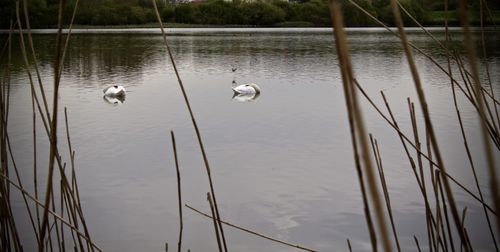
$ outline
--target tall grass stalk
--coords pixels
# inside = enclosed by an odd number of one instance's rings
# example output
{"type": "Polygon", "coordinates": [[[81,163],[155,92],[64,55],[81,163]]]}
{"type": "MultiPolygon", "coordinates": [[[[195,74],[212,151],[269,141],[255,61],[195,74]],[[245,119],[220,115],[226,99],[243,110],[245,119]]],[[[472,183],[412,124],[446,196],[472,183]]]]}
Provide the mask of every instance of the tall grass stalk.
{"type": "Polygon", "coordinates": [[[182,251],[181,250],[182,245],[183,225],[183,219],[182,202],[181,183],[181,179],[179,165],[177,153],[177,149],[175,139],[174,132],[170,130],[174,157],[176,170],[177,180],[178,197],[179,217],[179,231],[178,248],[178,252],[182,251]]]}
{"type": "MultiPolygon", "coordinates": [[[[194,116],[189,100],[179,73],[173,56],[169,45],[167,39],[166,35],[158,8],[155,0],[152,0],[152,2],[162,35],[164,43],[166,47],[168,54],[170,60],[174,69],[175,74],[180,88],[186,105],[189,112],[192,123],[197,137],[198,144],[199,144],[205,167],[209,182],[210,190],[217,219],[221,219],[216,198],[215,193],[214,185],[211,174],[211,171],[206,153],[201,136],[201,134],[194,116]]],[[[222,225],[219,225],[222,241],[223,241],[224,251],[228,251],[225,237],[224,232],[222,225]]]]}
{"type": "MultiPolygon", "coordinates": [[[[485,108],[485,102],[481,93],[481,83],[479,77],[479,70],[476,61],[476,54],[474,49],[468,22],[467,5],[466,1],[461,0],[459,6],[460,18],[464,33],[464,43],[469,61],[469,65],[471,69],[473,79],[476,98],[478,102],[479,113],[481,117],[485,116],[484,106],[485,108]]],[[[490,142],[487,133],[487,124],[482,120],[480,120],[481,130],[484,148],[484,153],[486,157],[487,164],[490,180],[490,188],[496,213],[500,211],[500,189],[498,186],[497,176],[494,158],[490,142]]],[[[497,230],[500,234],[500,218],[496,217],[497,226],[497,230]]]]}
{"type": "MultiPolygon", "coordinates": [[[[223,220],[219,220],[220,222],[221,223],[228,226],[253,235],[263,238],[267,240],[285,245],[289,247],[295,248],[301,250],[312,252],[317,252],[317,250],[305,247],[301,245],[295,244],[265,235],[261,233],[248,229],[227,221],[223,220]]],[[[213,219],[213,216],[212,216],[201,211],[187,204],[185,204],[186,207],[194,212],[206,217],[209,218],[213,219]]],[[[350,243],[348,239],[349,248],[350,247],[350,243]]]]}
{"type": "MultiPolygon", "coordinates": [[[[402,19],[399,10],[397,0],[391,0],[392,13],[393,13],[395,22],[398,28],[400,38],[414,82],[421,108],[423,113],[426,126],[429,133],[430,141],[433,150],[438,164],[442,171],[446,172],[446,168],[443,161],[440,150],[430,116],[430,114],[425,95],[418,72],[413,56],[413,54],[408,43],[404,29],[402,19]]],[[[449,184],[447,176],[443,177],[443,183],[452,215],[463,243],[466,239],[464,232],[460,228],[460,221],[453,193],[449,184]]]]}
{"type": "Polygon", "coordinates": [[[56,157],[57,135],[57,118],[58,110],[59,88],[60,81],[59,74],[59,68],[62,51],[61,43],[62,39],[63,17],[65,5],[65,0],[60,0],[59,3],[58,26],[58,30],[56,40],[56,49],[54,67],[54,85],[52,111],[51,126],[50,131],[51,135],[50,140],[50,147],[48,171],[47,180],[47,185],[45,195],[45,206],[43,214],[40,236],[39,252],[44,252],[44,240],[48,227],[48,212],[51,198],[50,197],[52,192],[53,182],[54,165],[56,157]]]}
{"type": "MultiPolygon", "coordinates": [[[[390,252],[392,249],[388,236],[387,226],[384,214],[378,186],[369,150],[369,145],[363,120],[357,98],[357,93],[354,81],[354,76],[351,65],[349,55],[347,42],[345,36],[341,10],[339,4],[334,0],[330,0],[329,3],[332,22],[332,26],[334,30],[335,43],[340,65],[344,90],[348,113],[352,115],[353,120],[350,121],[351,127],[355,129],[359,142],[360,153],[362,158],[364,171],[366,175],[369,196],[374,206],[376,218],[384,251],[390,252]]],[[[360,157],[355,155],[355,159],[360,157]]]]}

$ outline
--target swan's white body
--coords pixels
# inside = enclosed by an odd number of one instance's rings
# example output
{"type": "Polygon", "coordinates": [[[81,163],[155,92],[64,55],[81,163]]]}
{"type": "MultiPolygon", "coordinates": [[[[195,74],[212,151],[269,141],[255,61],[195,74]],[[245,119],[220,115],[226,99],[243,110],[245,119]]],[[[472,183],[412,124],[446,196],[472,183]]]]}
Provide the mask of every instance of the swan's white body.
{"type": "Polygon", "coordinates": [[[251,94],[259,94],[261,91],[259,87],[255,84],[253,83],[249,83],[251,84],[244,84],[234,87],[232,87],[233,91],[238,94],[246,94],[244,95],[251,94]]]}
{"type": "Polygon", "coordinates": [[[115,85],[108,87],[103,90],[105,96],[110,97],[123,97],[126,95],[126,91],[124,87],[122,86],[115,85]]]}

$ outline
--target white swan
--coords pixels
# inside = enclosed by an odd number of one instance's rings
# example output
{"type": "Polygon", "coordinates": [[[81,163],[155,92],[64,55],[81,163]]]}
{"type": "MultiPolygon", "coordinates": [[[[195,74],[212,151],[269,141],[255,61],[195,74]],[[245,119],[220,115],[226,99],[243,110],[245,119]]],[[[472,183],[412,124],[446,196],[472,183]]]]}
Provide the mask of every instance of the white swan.
{"type": "Polygon", "coordinates": [[[233,91],[237,94],[260,94],[261,90],[260,89],[257,85],[253,83],[248,83],[250,84],[244,84],[234,87],[232,87],[233,91]]]}
{"type": "Polygon", "coordinates": [[[112,97],[123,97],[126,95],[126,91],[124,87],[123,86],[113,85],[109,87],[108,87],[103,90],[105,96],[112,97]]]}

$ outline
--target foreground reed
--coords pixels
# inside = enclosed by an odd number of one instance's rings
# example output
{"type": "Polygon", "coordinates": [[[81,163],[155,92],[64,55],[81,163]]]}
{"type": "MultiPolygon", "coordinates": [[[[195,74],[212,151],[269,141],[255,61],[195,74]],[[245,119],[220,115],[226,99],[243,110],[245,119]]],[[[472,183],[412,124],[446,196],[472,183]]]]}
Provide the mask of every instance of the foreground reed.
{"type": "MultiPolygon", "coordinates": [[[[347,43],[342,34],[341,20],[336,19],[340,14],[334,0],[330,2],[337,53],[344,83],[355,83],[364,96],[377,111],[396,131],[400,138],[405,150],[424,200],[426,213],[429,248],[430,251],[455,251],[454,235],[458,235],[460,239],[460,250],[470,251],[474,250],[465,224],[465,208],[460,216],[458,206],[454,198],[454,192],[451,188],[449,180],[458,185],[482,205],[492,239],[492,245],[498,250],[494,233],[490,224],[490,213],[498,222],[497,213],[497,203],[498,191],[493,156],[493,151],[489,146],[490,140],[498,146],[498,127],[496,127],[498,120],[492,111],[497,111],[498,102],[494,97],[494,92],[490,85],[490,93],[480,85],[479,76],[470,33],[466,19],[465,1],[462,1],[462,27],[464,27],[465,40],[464,44],[468,52],[470,71],[466,68],[459,54],[435,39],[432,34],[420,25],[426,34],[434,39],[443,49],[449,60],[448,70],[437,63],[434,59],[407,40],[400,12],[400,8],[406,15],[410,15],[398,1],[392,0],[391,5],[398,29],[397,33],[391,30],[361,7],[354,0],[349,2],[400,38],[415,85],[425,124],[427,153],[422,150],[418,134],[416,114],[413,103],[408,101],[413,129],[414,141],[410,140],[399,128],[383,93],[382,95],[392,120],[388,119],[363,90],[360,84],[354,79],[348,57],[347,43]],[[465,150],[468,154],[472,170],[479,194],[479,198],[469,189],[463,186],[447,172],[446,167],[442,158],[430,115],[430,109],[427,104],[426,98],[412,53],[412,48],[427,57],[440,69],[450,77],[459,123],[464,140],[465,150]],[[481,191],[473,162],[470,153],[456,100],[455,86],[459,88],[478,113],[485,146],[485,152],[490,174],[490,186],[495,207],[491,207],[486,203],[481,191]],[[429,173],[434,194],[428,195],[422,158],[429,160],[429,173]],[[463,76],[463,83],[453,77],[450,64],[450,60],[454,60],[463,76]],[[415,162],[407,146],[407,142],[416,152],[418,162],[415,162]],[[449,213],[455,226],[450,226],[449,213]],[[435,201],[433,205],[430,201],[432,195],[435,201]],[[487,97],[491,100],[485,103],[487,97]]],[[[376,141],[372,140],[372,146],[381,181],[387,213],[391,222],[396,248],[400,250],[397,234],[394,223],[387,185],[382,168],[380,151],[376,141]]],[[[344,84],[344,88],[350,124],[352,125],[352,118],[360,111],[348,101],[353,99],[352,88],[344,84]]],[[[383,230],[385,226],[379,221],[379,234],[384,242],[388,233],[383,230]]],[[[382,210],[376,201],[372,202],[377,217],[382,210]]],[[[367,224],[371,238],[373,230],[369,216],[367,216],[367,224]]],[[[358,171],[362,190],[365,182],[362,176],[358,171]]],[[[372,250],[376,250],[377,244],[372,237],[372,250]]],[[[419,241],[415,235],[415,242],[419,251],[421,250],[419,241]]],[[[351,134],[354,139],[359,132],[353,131],[351,125],[351,134]]],[[[358,157],[355,150],[355,161],[359,164],[358,157]]],[[[419,25],[411,15],[411,19],[419,25]]],[[[485,52],[483,36],[483,52],[485,52]]],[[[354,149],[357,143],[353,141],[354,149]]],[[[488,72],[488,80],[491,82],[488,72]]],[[[384,246],[384,252],[388,248],[384,246]]],[[[449,36],[447,32],[447,41],[449,36]]]]}
{"type": "MultiPolygon", "coordinates": [[[[372,251],[402,251],[410,249],[402,244],[398,232],[398,220],[394,213],[390,188],[391,182],[385,174],[382,155],[383,147],[374,135],[369,134],[361,111],[360,100],[365,98],[399,138],[421,196],[424,209],[426,237],[413,236],[417,251],[474,251],[474,245],[471,241],[467,223],[467,208],[455,200],[456,190],[463,191],[482,207],[493,247],[498,251],[497,237],[492,222],[497,225],[497,235],[500,230],[500,218],[496,215],[500,210],[500,200],[496,169],[494,159],[500,149],[500,117],[498,111],[499,102],[496,98],[487,64],[486,70],[489,89],[483,86],[480,78],[481,74],[467,18],[466,1],[460,1],[460,14],[464,37],[463,45],[466,51],[466,58],[448,44],[454,39],[446,29],[446,42],[439,41],[413,18],[399,1],[391,0],[391,6],[398,32],[390,29],[353,0],[343,1],[354,6],[399,38],[417,91],[417,103],[406,97],[411,125],[411,132],[405,132],[399,125],[385,94],[381,91],[381,98],[387,111],[383,111],[364,90],[362,84],[357,81],[350,62],[349,47],[343,25],[339,1],[330,0],[330,8],[334,38],[341,72],[355,164],[372,251]],[[460,131],[476,188],[473,190],[465,186],[449,172],[442,156],[427,99],[414,57],[413,52],[420,53],[448,77],[460,131]],[[463,96],[477,112],[489,177],[490,201],[484,194],[476,171],[481,168],[474,161],[471,152],[457,99],[459,95],[463,96]],[[442,66],[427,53],[407,40],[401,14],[408,15],[427,36],[431,37],[447,57],[447,66],[442,66]],[[423,117],[424,125],[418,123],[423,117]],[[425,133],[419,134],[421,128],[425,133]]],[[[65,1],[60,0],[58,16],[59,21],[55,48],[53,93],[51,112],[39,69],[31,35],[27,0],[23,1],[23,15],[21,15],[21,1],[16,2],[16,20],[11,23],[11,31],[2,48],[0,59],[7,61],[1,70],[0,105],[0,251],[24,251],[11,202],[13,191],[21,195],[39,251],[64,251],[69,248],[78,251],[102,251],[91,238],[85,219],[76,174],[75,153],[71,143],[69,117],[66,107],[63,111],[68,149],[67,156],[62,155],[57,141],[59,117],[58,93],[62,72],[62,66],[69,44],[72,23],[77,12],[78,0],[72,13],[69,32],[64,43],[62,32],[65,1]],[[19,43],[30,85],[32,106],[34,191],[30,192],[23,185],[11,146],[8,131],[12,31],[17,28],[19,32],[19,43]],[[38,191],[38,174],[43,166],[37,163],[37,124],[40,120],[44,130],[43,135],[50,145],[49,162],[46,170],[47,180],[44,193],[38,191]],[[34,76],[30,69],[36,70],[34,76]]],[[[209,215],[186,204],[188,209],[211,219],[219,251],[228,251],[223,224],[258,237],[304,251],[317,251],[294,243],[280,240],[222,220],[215,195],[214,184],[202,137],[169,44],[155,0],[152,1],[166,49],[190,116],[204,163],[210,187],[207,196],[209,215]]],[[[181,252],[184,225],[180,169],[174,132],[171,136],[178,182],[179,234],[177,250],[181,252]]],[[[484,30],[481,30],[481,51],[485,55],[484,30]]],[[[356,250],[347,236],[347,249],[352,252],[356,250]]],[[[482,22],[484,3],[480,0],[480,14],[482,22]]],[[[445,0],[445,12],[448,5],[445,0]]]]}

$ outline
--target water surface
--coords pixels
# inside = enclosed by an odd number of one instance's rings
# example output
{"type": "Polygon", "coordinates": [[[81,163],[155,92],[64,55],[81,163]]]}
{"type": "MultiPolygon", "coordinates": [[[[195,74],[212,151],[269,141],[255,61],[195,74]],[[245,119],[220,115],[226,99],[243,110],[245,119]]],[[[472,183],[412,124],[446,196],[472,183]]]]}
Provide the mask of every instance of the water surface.
{"type": "MultiPolygon", "coordinates": [[[[169,42],[201,132],[212,171],[219,208],[223,219],[268,235],[322,251],[347,250],[346,238],[350,238],[354,251],[370,251],[370,246],[354,164],[340,73],[332,35],[329,29],[211,31],[203,29],[169,36],[169,42]],[[262,95],[251,101],[233,100],[231,86],[233,80],[240,84],[254,82],[262,88],[262,95]]],[[[72,144],[76,152],[76,165],[81,198],[88,226],[95,242],[106,251],[160,251],[167,241],[173,249],[177,241],[178,221],[176,176],[169,130],[175,131],[181,172],[184,202],[204,211],[209,211],[206,193],[209,189],[205,170],[191,121],[161,36],[146,31],[115,34],[73,34],[64,65],[59,100],[62,114],[64,106],[68,110],[72,144]],[[103,98],[102,89],[112,84],[124,85],[129,92],[123,103],[111,104],[103,98]]],[[[376,29],[356,29],[349,32],[352,59],[357,79],[378,104],[384,107],[379,91],[384,91],[403,130],[411,133],[406,97],[417,100],[408,66],[398,40],[386,32],[376,29]]],[[[379,141],[400,240],[406,251],[415,251],[414,234],[426,248],[425,218],[421,196],[398,137],[363,99],[362,104],[368,129],[379,141]]],[[[450,173],[469,188],[475,188],[462,142],[452,101],[450,80],[425,57],[415,54],[444,157],[450,173]]],[[[33,171],[31,100],[28,78],[19,51],[14,51],[9,132],[15,157],[26,187],[33,191],[32,175],[33,171]]],[[[184,248],[194,251],[216,251],[212,222],[184,208],[184,248]]],[[[460,107],[484,192],[489,195],[476,113],[462,95],[458,95],[460,107]]],[[[460,208],[468,207],[469,232],[476,247],[486,250],[491,249],[482,210],[470,197],[455,187],[460,208]]],[[[288,251],[292,249],[226,227],[228,247],[234,251],[288,251]]],[[[39,34],[34,37],[43,83],[51,95],[53,74],[52,66],[55,38],[54,34],[39,34]]],[[[445,66],[446,59],[436,43],[419,32],[410,30],[409,39],[445,66]]],[[[48,142],[38,119],[38,150],[39,176],[43,186],[48,154],[48,142]]],[[[500,61],[498,34],[487,33],[488,57],[480,57],[493,69],[499,69],[500,61]]],[[[21,200],[14,200],[21,229],[30,231],[21,200]]],[[[64,126],[60,123],[60,150],[68,161],[64,126]]],[[[491,71],[496,96],[499,96],[499,71],[491,71]]],[[[29,251],[33,237],[27,232],[23,236],[29,251]]],[[[433,31],[439,40],[444,41],[443,32],[433,31]]],[[[462,39],[457,31],[456,40],[462,39]]]]}

